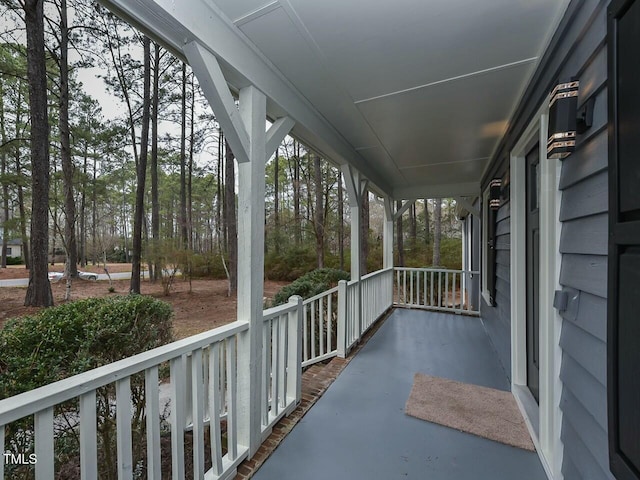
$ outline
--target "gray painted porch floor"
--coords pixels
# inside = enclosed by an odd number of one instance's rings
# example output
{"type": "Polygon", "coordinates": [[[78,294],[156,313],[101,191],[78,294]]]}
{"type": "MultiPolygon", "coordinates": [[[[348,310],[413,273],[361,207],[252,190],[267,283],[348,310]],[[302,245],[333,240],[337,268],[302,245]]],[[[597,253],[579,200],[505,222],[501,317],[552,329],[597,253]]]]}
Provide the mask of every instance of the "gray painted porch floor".
{"type": "Polygon", "coordinates": [[[545,480],[546,476],[536,453],[525,451],[405,415],[404,408],[412,386],[414,372],[419,372],[508,391],[509,383],[486,334],[478,318],[397,308],[381,327],[253,477],[257,480],[372,479],[387,480],[397,478],[464,480],[492,479],[545,480]]]}

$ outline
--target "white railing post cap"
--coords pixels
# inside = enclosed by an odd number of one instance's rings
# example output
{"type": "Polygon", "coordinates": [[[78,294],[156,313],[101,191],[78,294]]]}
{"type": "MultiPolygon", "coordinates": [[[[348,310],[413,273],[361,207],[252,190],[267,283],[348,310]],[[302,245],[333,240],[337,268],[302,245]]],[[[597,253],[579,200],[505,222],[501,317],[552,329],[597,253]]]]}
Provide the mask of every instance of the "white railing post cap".
{"type": "Polygon", "coordinates": [[[293,295],[288,298],[288,303],[297,304],[301,303],[303,302],[303,298],[301,296],[297,295],[293,295]]]}

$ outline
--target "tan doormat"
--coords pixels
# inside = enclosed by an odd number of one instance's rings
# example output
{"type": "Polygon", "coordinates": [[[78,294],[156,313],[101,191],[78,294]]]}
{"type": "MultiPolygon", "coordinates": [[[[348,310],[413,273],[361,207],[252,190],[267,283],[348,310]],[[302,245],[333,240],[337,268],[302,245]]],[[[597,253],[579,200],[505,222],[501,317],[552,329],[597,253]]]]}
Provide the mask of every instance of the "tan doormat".
{"type": "Polygon", "coordinates": [[[511,393],[503,391],[432,376],[416,373],[412,390],[405,408],[406,414],[420,419],[425,420],[526,450],[536,451],[524,420],[511,393]]]}

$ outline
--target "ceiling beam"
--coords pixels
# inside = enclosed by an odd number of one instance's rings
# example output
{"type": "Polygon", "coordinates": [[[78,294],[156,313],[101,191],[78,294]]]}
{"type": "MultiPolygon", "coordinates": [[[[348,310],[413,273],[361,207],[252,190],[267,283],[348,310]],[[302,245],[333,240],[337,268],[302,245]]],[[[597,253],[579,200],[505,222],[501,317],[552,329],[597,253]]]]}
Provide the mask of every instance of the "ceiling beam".
{"type": "Polygon", "coordinates": [[[393,198],[398,199],[438,198],[446,198],[462,196],[471,197],[480,195],[480,182],[469,182],[467,183],[432,185],[418,186],[402,187],[398,187],[393,190],[393,198]]]}

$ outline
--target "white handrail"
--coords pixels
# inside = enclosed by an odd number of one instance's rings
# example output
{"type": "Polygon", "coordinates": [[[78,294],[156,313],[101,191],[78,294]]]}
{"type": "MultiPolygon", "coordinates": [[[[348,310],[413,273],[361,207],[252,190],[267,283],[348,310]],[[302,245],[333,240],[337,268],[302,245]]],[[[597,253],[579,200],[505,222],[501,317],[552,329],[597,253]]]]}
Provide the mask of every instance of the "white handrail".
{"type": "Polygon", "coordinates": [[[474,276],[479,276],[479,271],[460,270],[439,268],[395,267],[396,277],[394,297],[394,305],[402,307],[418,308],[446,312],[479,316],[479,288],[476,288],[475,298],[470,297],[474,290],[470,290],[474,276]]]}
{"type": "Polygon", "coordinates": [[[248,329],[248,323],[236,321],[230,324],[165,345],[65,379],[4,399],[0,401],[0,425],[5,425],[19,419],[59,404],[88,392],[99,388],[123,378],[128,377],[164,362],[233,336],[248,329]]]}

